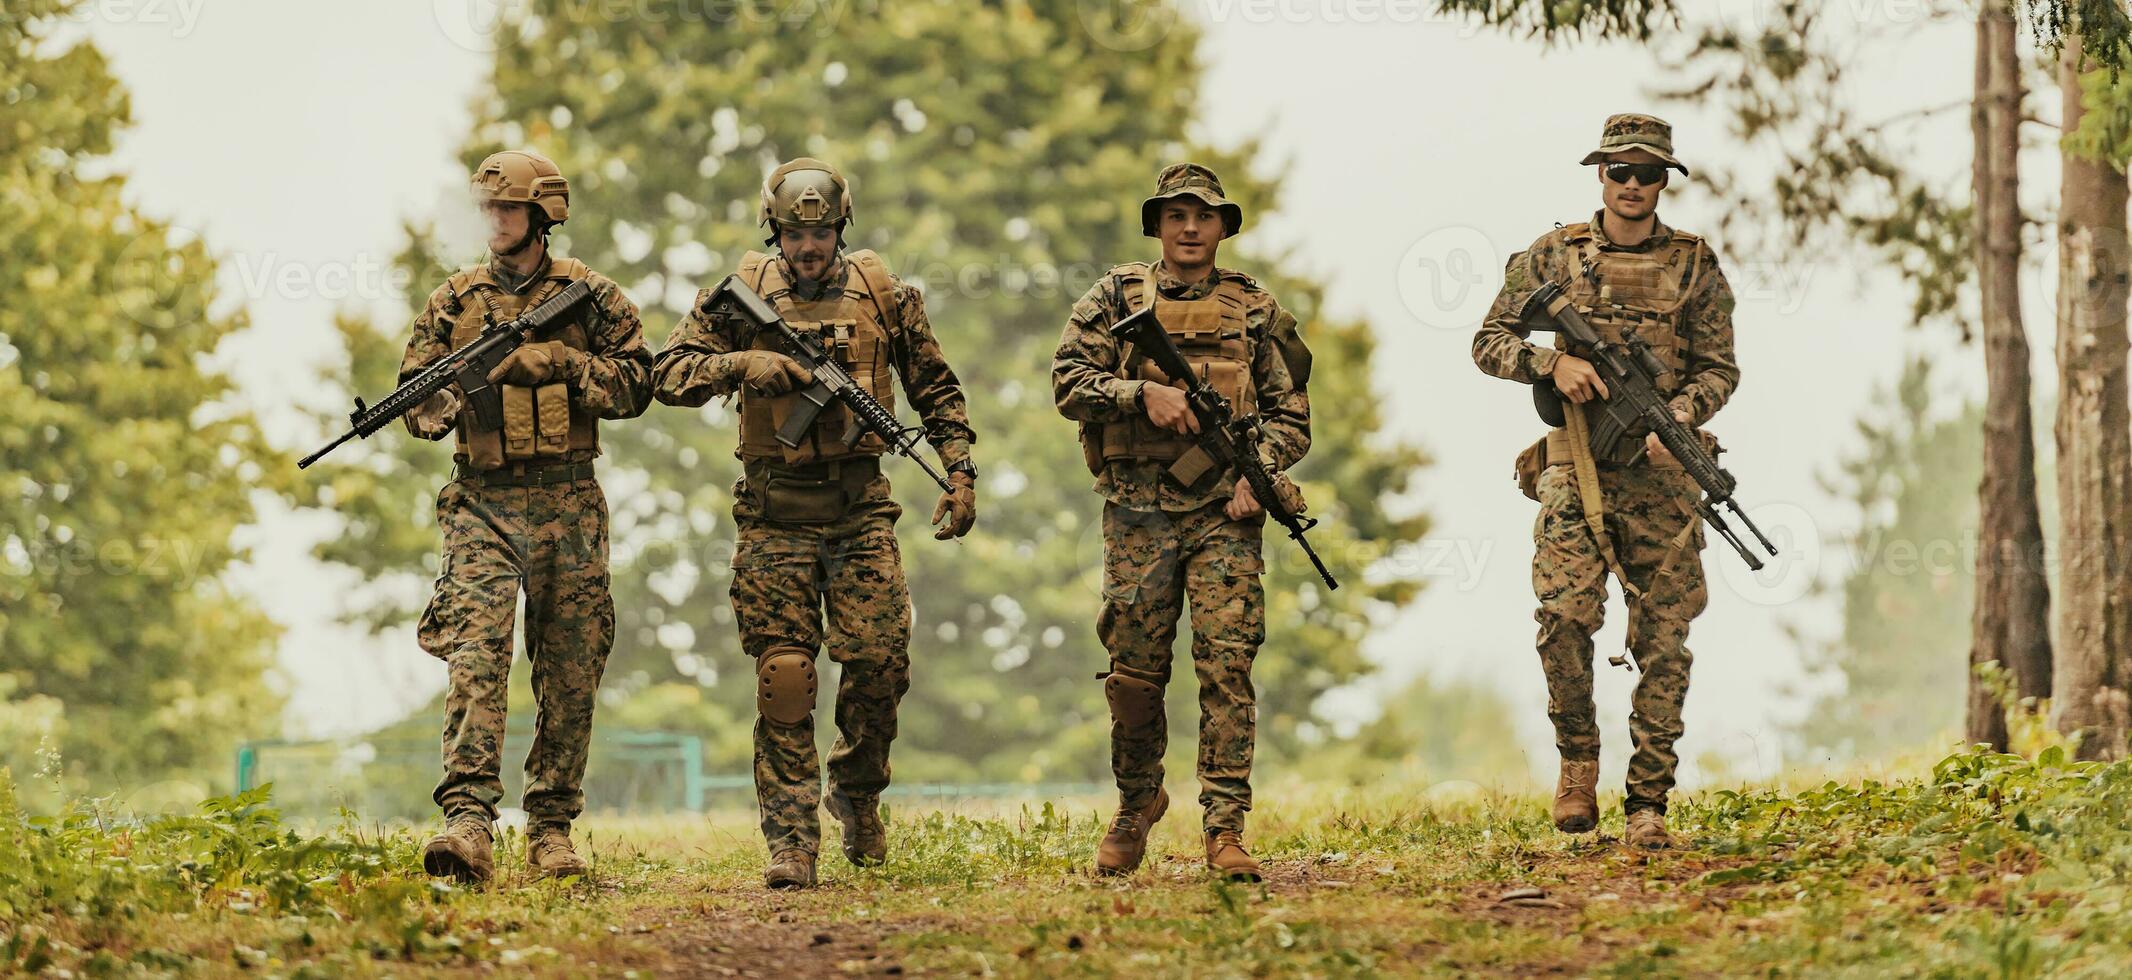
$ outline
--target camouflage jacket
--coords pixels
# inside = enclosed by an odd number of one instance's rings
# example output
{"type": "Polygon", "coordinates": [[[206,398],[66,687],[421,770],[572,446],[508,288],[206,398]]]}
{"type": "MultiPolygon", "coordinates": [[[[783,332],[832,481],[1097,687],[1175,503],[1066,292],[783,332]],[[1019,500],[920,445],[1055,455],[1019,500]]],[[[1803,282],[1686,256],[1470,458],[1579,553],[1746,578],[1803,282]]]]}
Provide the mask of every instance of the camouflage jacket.
{"type": "MultiPolygon", "coordinates": [[[[638,307],[609,279],[595,272],[588,276],[595,314],[585,321],[590,349],[569,359],[560,371],[574,405],[603,419],[615,420],[639,417],[649,406],[652,355],[644,340],[638,307]]],[[[411,337],[400,368],[399,379],[404,382],[453,351],[451,338],[463,307],[447,283],[438,285],[412,323],[411,337]]],[[[488,274],[499,283],[524,283],[527,279],[500,266],[491,257],[488,274]]],[[[582,462],[597,456],[597,450],[571,450],[561,461],[582,462]]],[[[453,457],[464,463],[463,452],[453,457]]]]}
{"type": "MultiPolygon", "coordinates": [[[[1141,390],[1147,382],[1119,377],[1119,346],[1107,329],[1128,314],[1116,268],[1101,278],[1075,303],[1053,358],[1054,403],[1062,416],[1080,423],[1104,423],[1142,414],[1141,390]]],[[[1303,351],[1296,322],[1268,291],[1251,281],[1246,292],[1246,326],[1254,349],[1253,374],[1262,424],[1261,456],[1275,473],[1288,469],[1305,456],[1311,443],[1308,392],[1295,382],[1282,351],[1282,337],[1292,350],[1303,351]]],[[[1098,477],[1094,489],[1109,501],[1136,510],[1190,511],[1231,496],[1238,476],[1232,469],[1187,489],[1166,476],[1167,464],[1149,460],[1112,460],[1098,477]]],[[[1191,301],[1211,295],[1225,270],[1218,269],[1199,283],[1184,283],[1158,262],[1155,267],[1157,289],[1169,299],[1191,301]]]]}
{"type": "MultiPolygon", "coordinates": [[[[1490,375],[1529,384],[1550,376],[1560,354],[1555,349],[1531,343],[1517,321],[1519,312],[1528,295],[1544,281],[1568,282],[1583,269],[1574,248],[1566,244],[1564,229],[1558,228],[1540,237],[1526,250],[1512,255],[1505,266],[1505,282],[1473,340],[1472,355],[1479,368],[1490,375]]],[[[1670,401],[1673,408],[1687,413],[1691,425],[1706,424],[1735,392],[1740,376],[1734,352],[1734,296],[1714,252],[1707,252],[1694,293],[1687,298],[1681,312],[1681,343],[1686,365],[1681,388],[1670,401]]],[[[1593,216],[1591,228],[1602,250],[1645,251],[1666,245],[1673,237],[1674,231],[1660,221],[1649,238],[1632,245],[1616,245],[1606,240],[1600,215],[1593,216]]]]}
{"type": "MultiPolygon", "coordinates": [[[[901,330],[891,330],[891,358],[907,398],[919,414],[927,438],[945,467],[970,458],[975,435],[968,418],[965,396],[932,331],[920,291],[891,274],[893,300],[897,307],[901,330]]],[[[742,320],[708,309],[711,290],[705,288],[655,359],[654,395],[662,403],[687,407],[700,406],[712,398],[736,394],[742,381],[738,360],[727,355],[747,350],[751,343],[742,320]]],[[[842,288],[851,268],[840,258],[823,288],[842,288]]]]}

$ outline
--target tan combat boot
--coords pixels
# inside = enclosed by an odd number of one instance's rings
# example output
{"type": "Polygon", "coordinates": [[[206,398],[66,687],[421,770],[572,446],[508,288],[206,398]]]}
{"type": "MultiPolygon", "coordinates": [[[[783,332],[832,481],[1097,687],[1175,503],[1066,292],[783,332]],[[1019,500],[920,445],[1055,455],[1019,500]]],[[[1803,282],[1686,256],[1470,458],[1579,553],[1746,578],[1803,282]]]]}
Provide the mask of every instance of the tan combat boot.
{"type": "Polygon", "coordinates": [[[1206,843],[1206,859],[1208,868],[1226,880],[1237,882],[1256,882],[1261,880],[1261,865],[1245,848],[1240,832],[1233,830],[1219,830],[1208,833],[1206,843]]]}
{"type": "Polygon", "coordinates": [[[1097,873],[1101,875],[1126,875],[1136,870],[1143,860],[1147,840],[1153,826],[1165,814],[1169,801],[1166,791],[1158,788],[1155,798],[1143,808],[1136,810],[1120,806],[1109,829],[1099,845],[1096,862],[1097,873]]]}
{"type": "Polygon", "coordinates": [[[1664,814],[1654,809],[1642,809],[1630,814],[1627,819],[1627,829],[1623,839],[1627,844],[1649,850],[1664,850],[1673,847],[1673,840],[1666,829],[1664,814]]]}
{"type": "Polygon", "coordinates": [[[879,797],[863,797],[855,799],[840,789],[830,793],[826,807],[843,828],[843,852],[854,866],[875,866],[884,863],[886,855],[886,833],[879,814],[879,797]]]}
{"type": "Polygon", "coordinates": [[[788,847],[775,853],[765,875],[766,886],[774,889],[785,890],[811,888],[816,885],[816,854],[798,847],[788,847]]]}
{"type": "Polygon", "coordinates": [[[556,878],[587,875],[590,866],[575,850],[566,827],[550,824],[530,828],[528,836],[527,858],[529,867],[540,876],[556,878]]]}
{"type": "Polygon", "coordinates": [[[492,832],[488,821],[477,815],[460,815],[448,820],[446,829],[427,843],[423,852],[424,872],[437,877],[450,877],[464,884],[478,884],[488,881],[493,875],[493,853],[492,832]]]}
{"type": "Polygon", "coordinates": [[[1558,830],[1569,833],[1585,833],[1594,830],[1599,820],[1595,789],[1600,766],[1597,760],[1579,761],[1565,759],[1561,763],[1560,774],[1552,809],[1553,821],[1558,830]]]}

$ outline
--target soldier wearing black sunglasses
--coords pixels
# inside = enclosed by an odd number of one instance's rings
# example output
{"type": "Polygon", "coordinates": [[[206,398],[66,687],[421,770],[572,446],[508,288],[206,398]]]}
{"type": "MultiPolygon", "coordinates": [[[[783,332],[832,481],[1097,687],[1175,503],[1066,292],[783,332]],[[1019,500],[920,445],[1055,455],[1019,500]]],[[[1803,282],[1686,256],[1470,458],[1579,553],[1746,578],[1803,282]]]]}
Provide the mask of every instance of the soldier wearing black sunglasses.
{"type": "Polygon", "coordinates": [[[1711,247],[1699,237],[1662,224],[1655,213],[1671,169],[1689,172],[1673,155],[1669,124],[1645,114],[1620,114],[1607,119],[1601,144],[1581,161],[1599,167],[1603,208],[1589,221],[1555,229],[1509,260],[1503,287],[1473,343],[1473,357],[1488,375],[1555,388],[1564,403],[1561,424],[1517,459],[1520,485],[1542,505],[1535,528],[1534,585],[1539,598],[1537,647],[1549,691],[1562,768],[1552,812],[1557,828],[1576,834],[1596,829],[1599,740],[1593,697],[1593,635],[1601,625],[1609,574],[1622,584],[1629,606],[1628,644],[1642,675],[1633,694],[1630,726],[1633,745],[1626,781],[1626,842],[1653,850],[1670,846],[1663,815],[1674,780],[1691,656],[1684,643],[1690,623],[1706,604],[1700,521],[1693,510],[1700,489],[1653,435],[1618,442],[1619,451],[1595,452],[1583,424],[1585,403],[1610,396],[1596,370],[1557,334],[1554,349],[1533,345],[1520,316],[1528,297],[1544,283],[1555,282],[1604,340],[1619,344],[1632,335],[1644,340],[1665,370],[1657,381],[1679,421],[1701,426],[1727,402],[1740,378],[1733,351],[1733,296],[1711,247]]]}

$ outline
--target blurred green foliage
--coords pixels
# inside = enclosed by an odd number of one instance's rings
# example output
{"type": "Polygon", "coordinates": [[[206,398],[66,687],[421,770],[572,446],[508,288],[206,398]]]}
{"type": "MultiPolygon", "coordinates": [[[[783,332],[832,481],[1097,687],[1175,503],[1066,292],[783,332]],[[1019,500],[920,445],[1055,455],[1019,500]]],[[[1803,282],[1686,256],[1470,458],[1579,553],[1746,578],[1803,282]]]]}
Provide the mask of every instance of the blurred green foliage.
{"type": "Polygon", "coordinates": [[[77,4],[60,0],[5,0],[0,28],[0,297],[0,507],[0,764],[65,773],[67,785],[125,786],[222,767],[239,738],[278,729],[279,698],[267,683],[276,631],[268,619],[221,584],[219,576],[244,554],[231,544],[232,531],[253,519],[252,493],[275,488],[286,461],[265,446],[250,415],[229,407],[230,383],[205,367],[205,358],[246,319],[218,300],[209,250],[125,203],[125,181],[101,162],[130,118],[129,99],[95,46],[48,41],[77,4]]]}

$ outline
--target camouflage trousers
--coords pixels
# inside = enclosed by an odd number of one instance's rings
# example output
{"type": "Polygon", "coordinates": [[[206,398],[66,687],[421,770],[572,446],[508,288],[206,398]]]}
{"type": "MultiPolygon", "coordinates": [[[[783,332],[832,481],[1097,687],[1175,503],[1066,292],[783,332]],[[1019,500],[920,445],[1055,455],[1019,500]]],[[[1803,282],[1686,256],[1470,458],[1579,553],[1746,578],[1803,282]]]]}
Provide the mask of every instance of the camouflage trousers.
{"type": "MultiPolygon", "coordinates": [[[[1633,749],[1626,780],[1626,811],[1664,810],[1679,763],[1673,746],[1683,731],[1682,714],[1692,658],[1685,642],[1692,621],[1707,605],[1707,590],[1700,555],[1704,537],[1691,508],[1699,490],[1679,468],[1640,466],[1599,470],[1606,525],[1624,574],[1643,594],[1629,600],[1628,644],[1641,675],[1633,692],[1630,728],[1633,749]]],[[[1537,485],[1542,507],[1534,528],[1533,584],[1539,603],[1537,648],[1549,690],[1549,709],[1562,759],[1597,760],[1601,746],[1593,695],[1594,635],[1602,626],[1609,570],[1585,519],[1573,468],[1557,465],[1543,472],[1537,485]]]]}
{"type": "Polygon", "coordinates": [[[492,821],[504,790],[500,779],[514,623],[521,588],[526,598],[525,644],[537,708],[533,742],[525,762],[524,808],[530,823],[567,823],[579,816],[596,693],[614,637],[615,615],[609,591],[607,503],[600,486],[592,480],[538,487],[487,488],[456,479],[440,491],[436,513],[443,536],[442,566],[432,599],[420,620],[418,636],[422,648],[448,665],[442,745],[443,776],[432,797],[448,816],[471,810],[492,821]]]}
{"type": "MultiPolygon", "coordinates": [[[[842,792],[860,805],[875,799],[890,784],[890,746],[897,734],[897,707],[909,686],[910,600],[894,529],[902,508],[888,497],[887,479],[876,477],[860,498],[831,523],[801,524],[767,521],[744,486],[736,486],[734,514],[738,530],[730,594],[745,653],[757,661],[778,648],[797,648],[812,658],[823,649],[842,667],[833,710],[837,736],[827,757],[830,793],[842,792]]],[[[793,845],[817,853],[822,782],[812,713],[790,726],[759,715],[754,727],[755,779],[762,832],[772,854],[793,845]]]]}
{"type": "MultiPolygon", "coordinates": [[[[1103,512],[1105,563],[1102,605],[1097,627],[1114,672],[1167,687],[1180,617],[1188,605],[1192,630],[1191,652],[1199,686],[1200,719],[1197,772],[1206,829],[1242,829],[1251,804],[1250,774],[1255,739],[1256,703],[1250,668],[1265,634],[1262,543],[1264,520],[1232,521],[1223,513],[1226,499],[1188,512],[1138,511],[1107,502],[1103,512]]],[[[1168,744],[1167,712],[1158,712],[1151,722],[1134,729],[1114,718],[1111,735],[1113,769],[1124,807],[1140,807],[1152,800],[1166,777],[1162,759],[1168,744]]]]}

